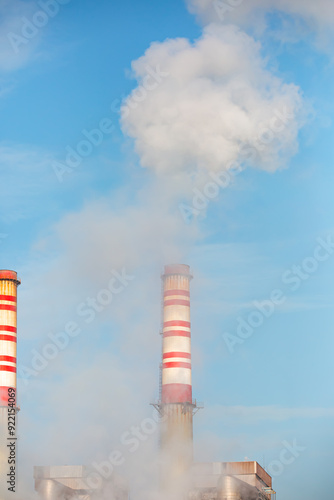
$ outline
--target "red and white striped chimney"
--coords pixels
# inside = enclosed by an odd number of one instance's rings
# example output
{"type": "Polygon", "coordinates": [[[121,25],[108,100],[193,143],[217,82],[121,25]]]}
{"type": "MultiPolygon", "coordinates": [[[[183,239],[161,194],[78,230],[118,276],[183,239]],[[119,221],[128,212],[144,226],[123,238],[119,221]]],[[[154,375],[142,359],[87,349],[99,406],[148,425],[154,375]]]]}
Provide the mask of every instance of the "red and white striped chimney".
{"type": "MultiPolygon", "coordinates": [[[[16,443],[16,425],[17,427],[16,415],[18,410],[17,406],[16,361],[17,352],[16,350],[17,328],[17,287],[20,283],[17,277],[17,272],[5,270],[0,270],[0,498],[7,498],[8,488],[9,473],[13,474],[8,461],[10,453],[11,464],[16,463],[16,443]]],[[[13,475],[9,478],[13,482],[13,475]]]]}
{"type": "Polygon", "coordinates": [[[17,370],[17,364],[16,360],[17,352],[17,288],[20,283],[16,272],[7,270],[0,270],[0,407],[8,406],[8,389],[14,389],[16,396],[17,382],[16,374],[17,370]]]}
{"type": "Polygon", "coordinates": [[[161,441],[162,464],[161,487],[175,500],[185,485],[190,471],[193,458],[193,416],[196,406],[192,400],[191,357],[190,286],[191,276],[189,266],[178,264],[165,266],[162,278],[163,284],[163,304],[162,355],[161,400],[158,406],[159,411],[162,417],[161,428],[161,441]]]}
{"type": "Polygon", "coordinates": [[[190,317],[190,283],[191,277],[189,266],[185,265],[170,265],[165,267],[163,278],[163,349],[162,372],[162,404],[173,403],[192,403],[191,360],[191,340],[190,317]]]}

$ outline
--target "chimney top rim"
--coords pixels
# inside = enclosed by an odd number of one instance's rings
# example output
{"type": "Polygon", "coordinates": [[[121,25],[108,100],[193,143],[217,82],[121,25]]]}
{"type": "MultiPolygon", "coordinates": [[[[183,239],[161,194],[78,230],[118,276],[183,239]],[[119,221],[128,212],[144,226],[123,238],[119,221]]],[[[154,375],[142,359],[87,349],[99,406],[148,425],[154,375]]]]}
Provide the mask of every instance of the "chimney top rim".
{"type": "Polygon", "coordinates": [[[17,272],[10,270],[2,269],[4,270],[0,270],[0,280],[3,281],[7,281],[5,280],[17,282],[18,286],[21,282],[20,280],[17,276],[17,272]]]}
{"type": "Polygon", "coordinates": [[[192,276],[190,270],[190,266],[185,264],[170,264],[164,266],[164,270],[163,277],[169,276],[172,275],[183,275],[192,278],[192,276]]]}

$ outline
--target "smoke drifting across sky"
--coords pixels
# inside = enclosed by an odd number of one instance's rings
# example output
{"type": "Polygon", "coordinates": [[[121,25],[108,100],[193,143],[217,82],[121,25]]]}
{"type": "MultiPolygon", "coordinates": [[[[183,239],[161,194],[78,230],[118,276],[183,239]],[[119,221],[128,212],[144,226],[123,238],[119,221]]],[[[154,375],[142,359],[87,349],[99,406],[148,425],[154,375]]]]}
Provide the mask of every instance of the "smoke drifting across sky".
{"type": "Polygon", "coordinates": [[[204,24],[211,22],[222,21],[228,23],[240,24],[254,28],[264,28],[266,24],[265,20],[266,16],[274,11],[298,17],[304,21],[310,28],[318,32],[329,29],[333,26],[334,20],[334,6],[332,0],[319,0],[317,3],[312,0],[216,0],[187,0],[187,4],[190,11],[198,16],[204,24]]]}
{"type": "MultiPolygon", "coordinates": [[[[31,28],[27,27],[27,33],[30,38],[24,38],[21,33],[22,27],[26,20],[31,18],[36,11],[36,4],[30,1],[14,0],[0,0],[0,11],[1,15],[0,22],[0,72],[5,74],[10,73],[28,64],[33,59],[38,57],[42,54],[36,54],[36,50],[41,39],[40,30],[35,28],[35,33],[31,28]]],[[[3,81],[0,80],[1,87],[3,87],[3,81]]]]}

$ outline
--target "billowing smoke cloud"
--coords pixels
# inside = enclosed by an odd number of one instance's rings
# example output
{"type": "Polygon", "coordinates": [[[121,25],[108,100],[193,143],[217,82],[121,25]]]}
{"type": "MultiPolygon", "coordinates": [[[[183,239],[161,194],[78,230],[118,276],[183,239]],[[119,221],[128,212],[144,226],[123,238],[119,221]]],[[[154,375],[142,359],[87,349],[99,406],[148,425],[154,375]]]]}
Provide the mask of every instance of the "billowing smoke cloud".
{"type": "Polygon", "coordinates": [[[302,104],[301,91],[296,85],[285,83],[268,69],[261,53],[261,45],[252,38],[233,26],[226,27],[212,24],[205,28],[202,36],[193,43],[186,39],[167,40],[162,43],[153,43],[143,56],[131,64],[139,86],[132,93],[123,107],[122,123],[124,131],[133,138],[143,166],[152,169],[158,174],[182,172],[216,171],[229,168],[241,156],[250,163],[268,171],[273,171],[285,164],[297,149],[297,137],[301,122],[299,115],[302,104]],[[143,95],[143,88],[152,67],[160,74],[160,81],[153,90],[143,95]]]}

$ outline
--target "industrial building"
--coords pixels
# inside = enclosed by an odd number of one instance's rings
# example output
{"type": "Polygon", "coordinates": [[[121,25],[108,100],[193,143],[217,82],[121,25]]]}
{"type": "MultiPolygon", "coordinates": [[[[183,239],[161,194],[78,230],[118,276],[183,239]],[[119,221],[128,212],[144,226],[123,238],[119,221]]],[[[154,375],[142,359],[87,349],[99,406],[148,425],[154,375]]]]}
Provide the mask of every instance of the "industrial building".
{"type": "Polygon", "coordinates": [[[85,466],[55,466],[47,467],[34,467],[34,471],[35,489],[43,500],[70,500],[74,498],[77,500],[97,500],[101,498],[101,492],[108,493],[113,500],[128,500],[128,495],[127,485],[124,480],[118,476],[114,475],[110,481],[105,481],[102,485],[102,479],[97,481],[93,469],[85,466]]]}
{"type": "MultiPolygon", "coordinates": [[[[256,461],[235,462],[193,463],[193,417],[200,407],[193,398],[192,389],[190,300],[190,282],[192,278],[189,266],[179,264],[165,266],[162,278],[162,298],[163,302],[161,331],[162,341],[162,356],[160,368],[159,393],[159,401],[154,405],[161,416],[160,433],[160,457],[161,467],[160,488],[167,498],[187,500],[275,500],[276,495],[272,487],[272,478],[256,461]]],[[[125,480],[113,474],[109,481],[92,481],[92,469],[84,466],[40,466],[34,468],[35,489],[39,493],[41,500],[69,500],[73,499],[88,500],[98,499],[103,491],[107,491],[116,500],[127,500],[129,494],[125,480]]],[[[8,389],[15,392],[15,414],[17,413],[16,396],[16,309],[17,287],[20,283],[14,271],[0,271],[0,416],[2,424],[7,422],[8,404],[8,389]]],[[[0,444],[3,446],[7,436],[2,426],[0,444]]]]}
{"type": "Polygon", "coordinates": [[[193,464],[192,471],[192,488],[189,496],[189,500],[211,500],[215,499],[222,500],[275,500],[275,493],[272,489],[272,480],[268,473],[256,462],[227,462],[199,463],[193,464]]]}

